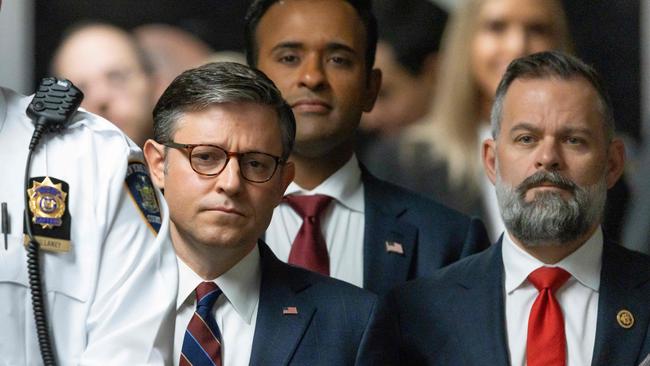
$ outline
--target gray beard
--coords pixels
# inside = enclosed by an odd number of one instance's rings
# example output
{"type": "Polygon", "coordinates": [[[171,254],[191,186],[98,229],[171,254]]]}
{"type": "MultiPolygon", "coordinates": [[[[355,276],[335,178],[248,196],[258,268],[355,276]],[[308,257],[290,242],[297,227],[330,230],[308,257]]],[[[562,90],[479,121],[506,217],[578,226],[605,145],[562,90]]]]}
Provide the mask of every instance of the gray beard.
{"type": "Polygon", "coordinates": [[[502,182],[499,174],[497,174],[496,189],[497,198],[502,218],[508,231],[526,247],[563,246],[572,242],[583,236],[598,222],[602,220],[606,200],[607,186],[605,178],[591,186],[583,187],[578,186],[572,181],[557,172],[540,171],[526,179],[515,188],[502,182]],[[537,186],[544,181],[567,189],[573,195],[566,201],[558,192],[550,191],[537,192],[530,202],[526,202],[525,197],[527,191],[531,188],[537,186]]]}

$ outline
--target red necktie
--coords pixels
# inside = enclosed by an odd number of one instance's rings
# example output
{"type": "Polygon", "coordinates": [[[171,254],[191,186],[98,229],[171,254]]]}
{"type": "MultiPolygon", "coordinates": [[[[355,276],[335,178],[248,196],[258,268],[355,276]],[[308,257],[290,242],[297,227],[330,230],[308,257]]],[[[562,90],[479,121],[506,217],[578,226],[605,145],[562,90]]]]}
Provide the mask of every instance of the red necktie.
{"type": "Polygon", "coordinates": [[[214,366],[221,366],[222,362],[221,357],[221,337],[218,326],[212,314],[212,307],[222,292],[216,284],[212,282],[203,282],[195,289],[197,305],[196,310],[187,327],[182,346],[181,355],[179,362],[179,366],[201,366],[205,365],[214,366]]]}
{"type": "Polygon", "coordinates": [[[332,198],[324,195],[316,195],[304,196],[293,195],[289,196],[285,196],[285,201],[303,218],[303,222],[292,245],[289,257],[288,262],[299,266],[325,275],[329,275],[329,257],[324,239],[320,227],[320,215],[330,202],[332,198]]]}
{"type": "Polygon", "coordinates": [[[560,307],[553,294],[569,279],[570,274],[561,268],[553,267],[540,267],[529,275],[528,280],[538,289],[539,293],[532,307],[529,318],[526,350],[527,366],[566,366],[566,342],[563,315],[560,307]]]}

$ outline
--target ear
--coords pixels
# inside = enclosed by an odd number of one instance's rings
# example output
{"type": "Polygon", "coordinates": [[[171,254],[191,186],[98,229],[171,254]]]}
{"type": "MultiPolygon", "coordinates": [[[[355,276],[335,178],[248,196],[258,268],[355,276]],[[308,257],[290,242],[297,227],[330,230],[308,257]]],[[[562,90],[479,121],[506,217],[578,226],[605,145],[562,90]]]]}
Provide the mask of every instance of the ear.
{"type": "Polygon", "coordinates": [[[281,175],[280,180],[281,180],[279,184],[276,192],[274,192],[276,196],[276,206],[281,203],[287,188],[289,184],[293,181],[295,174],[295,165],[291,162],[287,162],[282,167],[278,173],[282,174],[281,175]]]}
{"type": "Polygon", "coordinates": [[[607,185],[608,189],[613,187],[623,173],[625,165],[625,149],[624,142],[619,138],[615,138],[610,144],[608,151],[608,162],[606,180],[607,178],[607,185]]]}
{"type": "Polygon", "coordinates": [[[293,162],[286,162],[282,170],[282,174],[281,193],[283,195],[287,188],[290,183],[294,180],[295,174],[295,166],[293,162]]]}
{"type": "Polygon", "coordinates": [[[369,75],[369,79],[367,83],[366,94],[363,105],[363,112],[370,112],[374,105],[378,95],[381,86],[382,76],[381,70],[377,69],[373,69],[369,75]]]}
{"type": "Polygon", "coordinates": [[[148,165],[152,181],[159,189],[164,189],[165,181],[165,176],[164,172],[165,166],[165,147],[151,139],[148,139],[143,146],[143,152],[148,165]]]}
{"type": "Polygon", "coordinates": [[[485,172],[491,182],[494,184],[496,183],[497,170],[496,167],[496,141],[490,138],[488,138],[483,142],[482,147],[482,155],[485,172]]]}

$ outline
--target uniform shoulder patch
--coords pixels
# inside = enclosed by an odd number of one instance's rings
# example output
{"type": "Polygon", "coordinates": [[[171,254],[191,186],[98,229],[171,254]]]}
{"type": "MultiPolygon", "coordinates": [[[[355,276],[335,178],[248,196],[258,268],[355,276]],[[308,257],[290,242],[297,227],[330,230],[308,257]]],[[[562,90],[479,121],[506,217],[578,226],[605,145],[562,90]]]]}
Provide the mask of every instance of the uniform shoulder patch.
{"type": "Polygon", "coordinates": [[[160,208],[154,187],[149,176],[146,166],[140,162],[131,162],[128,166],[125,181],[131,196],[145,219],[156,233],[159,231],[162,222],[160,208]]]}

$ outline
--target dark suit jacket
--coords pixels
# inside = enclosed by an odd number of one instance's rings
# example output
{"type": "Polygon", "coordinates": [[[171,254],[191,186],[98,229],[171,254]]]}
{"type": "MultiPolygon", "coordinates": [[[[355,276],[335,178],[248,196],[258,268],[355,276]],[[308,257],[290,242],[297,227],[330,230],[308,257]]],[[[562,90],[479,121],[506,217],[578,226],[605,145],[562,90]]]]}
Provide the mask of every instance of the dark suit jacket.
{"type": "Polygon", "coordinates": [[[435,270],[487,248],[490,244],[484,224],[481,220],[467,216],[420,195],[374,177],[362,166],[362,181],[364,185],[365,201],[364,262],[364,288],[380,295],[387,293],[390,289],[408,280],[433,274],[435,270]],[[403,255],[386,249],[386,242],[400,243],[403,249],[403,255]]]}
{"type": "Polygon", "coordinates": [[[251,354],[250,365],[324,365],[353,365],[357,356],[358,348],[376,305],[377,300],[375,295],[350,284],[286,264],[276,258],[267,245],[260,241],[258,245],[261,257],[261,287],[257,319],[251,354]],[[298,314],[283,314],[293,307],[298,314]]]}
{"type": "MultiPolygon", "coordinates": [[[[367,365],[507,365],[509,361],[505,327],[504,296],[504,273],[500,242],[487,251],[465,259],[438,272],[434,277],[412,282],[393,291],[385,298],[373,319],[367,340],[362,346],[361,355],[367,365]]],[[[626,249],[607,242],[604,247],[598,308],[598,320],[592,365],[637,365],[650,353],[650,257],[626,249]],[[618,325],[617,313],[624,309],[630,311],[636,320],[629,330],[618,325]]]]}

